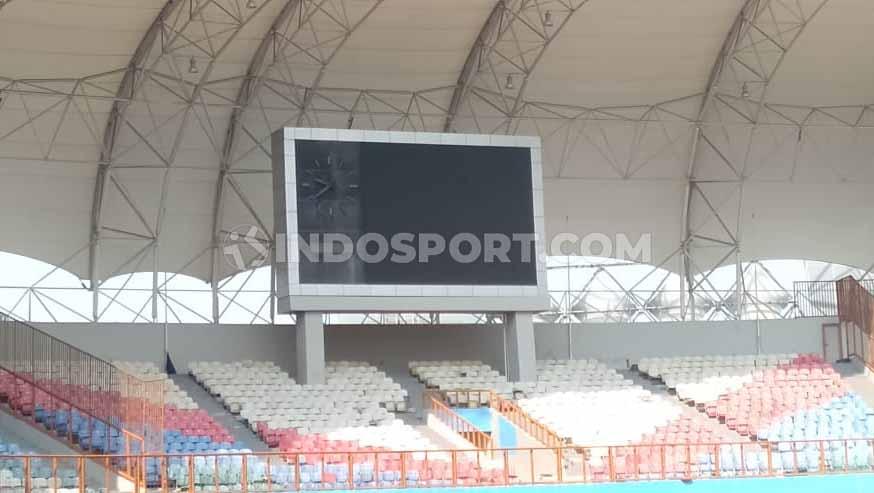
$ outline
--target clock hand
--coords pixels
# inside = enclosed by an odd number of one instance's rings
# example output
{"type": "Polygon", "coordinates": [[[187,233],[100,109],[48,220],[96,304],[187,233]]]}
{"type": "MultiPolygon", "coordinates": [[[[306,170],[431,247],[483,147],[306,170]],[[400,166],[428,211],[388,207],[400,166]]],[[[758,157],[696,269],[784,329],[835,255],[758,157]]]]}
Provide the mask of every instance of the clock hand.
{"type": "Polygon", "coordinates": [[[314,199],[317,199],[329,191],[334,187],[330,184],[326,184],[322,189],[313,196],[314,199]]]}

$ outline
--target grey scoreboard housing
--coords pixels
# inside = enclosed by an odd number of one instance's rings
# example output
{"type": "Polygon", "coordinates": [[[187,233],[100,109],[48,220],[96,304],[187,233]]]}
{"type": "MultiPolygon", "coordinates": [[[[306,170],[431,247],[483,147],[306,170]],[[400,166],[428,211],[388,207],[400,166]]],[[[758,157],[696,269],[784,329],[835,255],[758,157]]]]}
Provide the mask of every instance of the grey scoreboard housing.
{"type": "MultiPolygon", "coordinates": [[[[541,142],[539,137],[499,136],[484,135],[304,128],[286,128],[274,133],[272,143],[274,182],[274,205],[276,241],[276,284],[279,311],[285,313],[304,312],[536,312],[548,309],[549,301],[546,283],[541,142]],[[308,224],[309,232],[313,231],[312,218],[304,215],[304,202],[299,195],[313,182],[303,183],[309,177],[298,177],[302,165],[296,152],[298,141],[311,147],[315,143],[376,143],[405,145],[420,144],[423,149],[438,146],[455,149],[461,147],[480,148],[478,153],[498,148],[528,149],[530,153],[531,194],[522,194],[532,200],[530,210],[533,217],[527,220],[533,226],[532,261],[532,274],[527,282],[515,284],[506,282],[484,285],[477,283],[370,283],[366,281],[346,282],[341,279],[329,279],[319,282],[302,263],[301,243],[305,240],[301,225],[308,224]]],[[[321,195],[319,191],[310,196],[321,195]]]]}

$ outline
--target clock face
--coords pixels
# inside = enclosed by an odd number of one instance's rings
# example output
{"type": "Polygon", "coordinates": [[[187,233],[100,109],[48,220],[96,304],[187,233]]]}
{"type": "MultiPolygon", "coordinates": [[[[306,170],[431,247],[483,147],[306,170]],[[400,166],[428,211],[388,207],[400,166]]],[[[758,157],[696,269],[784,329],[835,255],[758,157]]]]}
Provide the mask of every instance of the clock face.
{"type": "Polygon", "coordinates": [[[309,157],[298,164],[298,201],[301,218],[309,228],[327,232],[347,228],[358,222],[360,197],[359,172],[354,157],[346,156],[343,148],[336,148],[336,142],[334,146],[328,145],[314,156],[309,157]]]}

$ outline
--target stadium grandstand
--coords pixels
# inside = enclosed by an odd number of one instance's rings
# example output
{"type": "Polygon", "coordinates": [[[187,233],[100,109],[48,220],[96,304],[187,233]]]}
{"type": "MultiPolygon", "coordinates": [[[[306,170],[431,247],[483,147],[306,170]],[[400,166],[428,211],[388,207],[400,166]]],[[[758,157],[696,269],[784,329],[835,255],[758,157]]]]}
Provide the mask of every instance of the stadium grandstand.
{"type": "Polygon", "coordinates": [[[874,71],[868,46],[874,44],[874,2],[860,0],[0,0],[0,493],[282,493],[302,491],[505,489],[667,493],[724,491],[874,491],[874,71]]]}

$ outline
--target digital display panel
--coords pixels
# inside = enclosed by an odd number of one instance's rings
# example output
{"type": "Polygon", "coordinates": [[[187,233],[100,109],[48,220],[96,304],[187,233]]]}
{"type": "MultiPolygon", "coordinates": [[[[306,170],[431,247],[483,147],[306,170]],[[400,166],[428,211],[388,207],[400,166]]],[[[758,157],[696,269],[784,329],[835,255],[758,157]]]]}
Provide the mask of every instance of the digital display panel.
{"type": "Polygon", "coordinates": [[[349,259],[328,258],[323,250],[319,256],[300,256],[300,283],[372,284],[505,285],[537,285],[536,264],[524,241],[535,233],[530,149],[507,147],[295,140],[297,188],[298,232],[303,240],[315,235],[335,234],[353,246],[349,259]],[[415,248],[415,254],[403,254],[415,248]]]}
{"type": "Polygon", "coordinates": [[[275,271],[280,312],[320,311],[331,312],[478,312],[541,311],[549,308],[544,250],[543,183],[540,139],[535,137],[302,128],[286,128],[274,133],[271,145],[274,179],[275,271]]]}

